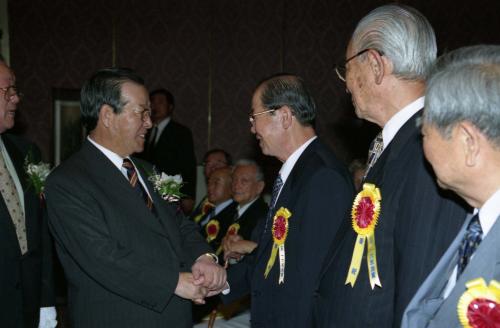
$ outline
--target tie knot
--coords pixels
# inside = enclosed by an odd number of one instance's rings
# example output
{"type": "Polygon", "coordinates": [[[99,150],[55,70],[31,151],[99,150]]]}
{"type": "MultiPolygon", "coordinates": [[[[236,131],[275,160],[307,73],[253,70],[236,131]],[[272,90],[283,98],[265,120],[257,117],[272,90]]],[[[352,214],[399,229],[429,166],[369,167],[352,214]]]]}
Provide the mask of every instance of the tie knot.
{"type": "Polygon", "coordinates": [[[482,235],[482,229],[478,214],[475,214],[469,223],[467,230],[473,233],[482,235]]]}
{"type": "Polygon", "coordinates": [[[122,166],[128,170],[135,170],[135,168],[133,164],[130,160],[131,159],[125,158],[123,161],[123,162],[122,166]]]}

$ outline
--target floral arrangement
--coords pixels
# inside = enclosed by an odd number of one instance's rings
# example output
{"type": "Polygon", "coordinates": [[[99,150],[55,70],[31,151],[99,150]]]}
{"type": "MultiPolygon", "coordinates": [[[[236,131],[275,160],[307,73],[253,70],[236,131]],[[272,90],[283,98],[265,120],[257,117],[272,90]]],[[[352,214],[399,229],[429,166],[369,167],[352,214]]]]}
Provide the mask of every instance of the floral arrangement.
{"type": "Polygon", "coordinates": [[[161,174],[154,174],[150,175],[148,179],[153,183],[155,191],[159,193],[164,200],[171,202],[176,202],[180,200],[184,195],[180,190],[183,185],[183,180],[181,175],[177,175],[171,176],[166,174],[162,172],[161,174]]]}
{"type": "Polygon", "coordinates": [[[30,185],[32,185],[36,193],[42,195],[44,191],[45,181],[51,170],[48,163],[39,162],[38,164],[35,164],[30,161],[30,156],[27,156],[25,160],[25,169],[28,176],[30,185]]]}

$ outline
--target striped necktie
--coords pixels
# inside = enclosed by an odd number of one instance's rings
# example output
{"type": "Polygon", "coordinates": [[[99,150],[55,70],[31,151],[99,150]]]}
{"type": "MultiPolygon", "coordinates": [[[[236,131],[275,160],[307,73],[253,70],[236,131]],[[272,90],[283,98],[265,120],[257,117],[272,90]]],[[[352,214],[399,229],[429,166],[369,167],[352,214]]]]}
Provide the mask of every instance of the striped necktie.
{"type": "Polygon", "coordinates": [[[134,165],[133,164],[128,158],[124,158],[122,166],[126,169],[127,173],[127,176],[129,180],[130,184],[134,190],[145,202],[148,208],[151,210],[153,209],[153,204],[151,199],[140,182],[138,178],[137,172],[134,165]]]}
{"type": "Polygon", "coordinates": [[[264,233],[265,234],[267,230],[269,224],[273,224],[272,223],[268,223],[272,220],[273,213],[275,213],[275,207],[278,196],[281,189],[283,185],[283,181],[280,174],[278,174],[273,186],[272,193],[271,202],[270,200],[269,209],[266,218],[265,226],[263,234],[264,233]]]}

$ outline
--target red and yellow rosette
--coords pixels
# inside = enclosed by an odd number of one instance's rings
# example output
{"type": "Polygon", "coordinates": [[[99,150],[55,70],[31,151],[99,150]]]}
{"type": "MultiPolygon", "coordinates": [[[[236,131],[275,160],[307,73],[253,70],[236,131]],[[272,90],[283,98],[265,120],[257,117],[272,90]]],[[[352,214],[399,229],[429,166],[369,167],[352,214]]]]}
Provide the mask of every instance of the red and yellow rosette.
{"type": "Polygon", "coordinates": [[[193,220],[194,220],[195,223],[199,223],[202,218],[214,208],[214,205],[207,200],[209,199],[205,199],[202,205],[202,207],[199,215],[195,216],[193,220]]]}
{"type": "Polygon", "coordinates": [[[353,288],[357,278],[361,267],[365,246],[367,243],[367,261],[370,283],[372,290],[377,286],[382,287],[378,273],[376,255],[375,234],[374,234],[380,212],[381,204],[381,197],[380,190],[374,184],[364,183],[363,188],[357,195],[354,201],[351,216],[353,229],[358,233],[353,253],[352,258],[345,284],[350,284],[353,288]]]}
{"type": "MultiPolygon", "coordinates": [[[[231,235],[236,235],[238,232],[240,228],[240,225],[237,223],[232,223],[228,228],[226,232],[226,236],[231,235]]],[[[216,253],[216,255],[220,255],[220,254],[222,251],[222,245],[220,245],[217,250],[216,253]]]]}
{"type": "Polygon", "coordinates": [[[287,208],[281,207],[276,213],[273,219],[272,232],[273,239],[274,243],[272,249],[270,257],[268,261],[264,275],[266,279],[275,262],[277,253],[279,252],[280,265],[279,284],[284,283],[285,267],[285,243],[287,236],[289,227],[289,223],[288,221],[292,214],[287,208]]]}
{"type": "Polygon", "coordinates": [[[500,327],[500,284],[498,281],[492,280],[488,286],[483,278],[478,278],[468,281],[466,284],[467,290],[463,293],[458,302],[457,310],[460,323],[466,328],[495,328],[500,327]]]}
{"type": "Polygon", "coordinates": [[[220,228],[220,224],[218,220],[213,219],[209,221],[205,227],[207,238],[206,237],[207,242],[210,242],[216,238],[219,232],[220,228]]]}

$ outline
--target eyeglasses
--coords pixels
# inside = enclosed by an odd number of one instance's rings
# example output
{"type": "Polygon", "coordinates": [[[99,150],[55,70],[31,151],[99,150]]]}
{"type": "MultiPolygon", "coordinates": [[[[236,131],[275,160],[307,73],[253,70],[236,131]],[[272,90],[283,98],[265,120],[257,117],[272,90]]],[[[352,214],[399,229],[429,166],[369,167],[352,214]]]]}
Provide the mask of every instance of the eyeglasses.
{"type": "Polygon", "coordinates": [[[381,57],[385,54],[381,51],[376,49],[368,48],[366,49],[362,50],[354,55],[345,60],[343,64],[337,64],[335,67],[335,71],[339,79],[343,81],[344,82],[346,82],[346,64],[355,58],[371,50],[376,51],[381,57]]]}
{"type": "Polygon", "coordinates": [[[137,109],[133,109],[133,112],[141,117],[142,121],[146,121],[146,120],[151,118],[151,110],[149,109],[141,109],[135,108],[137,109]]]}
{"type": "Polygon", "coordinates": [[[263,111],[255,113],[250,113],[249,116],[249,122],[254,125],[255,117],[268,113],[273,113],[283,107],[281,106],[279,106],[279,107],[263,111]]]}
{"type": "Polygon", "coordinates": [[[11,86],[0,88],[4,93],[4,99],[7,101],[11,101],[13,97],[17,95],[19,97],[17,98],[22,98],[23,96],[18,87],[14,85],[11,85],[11,86]]]}

